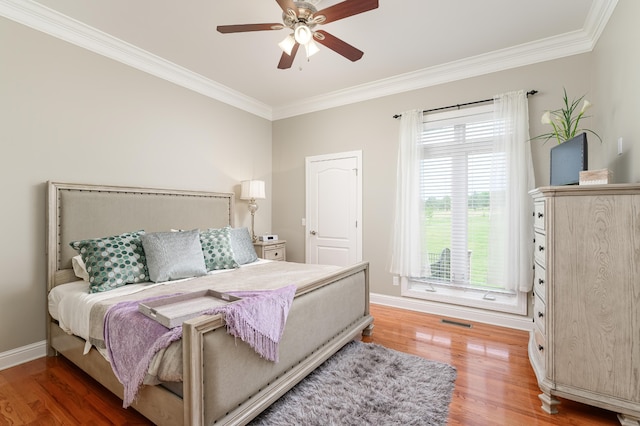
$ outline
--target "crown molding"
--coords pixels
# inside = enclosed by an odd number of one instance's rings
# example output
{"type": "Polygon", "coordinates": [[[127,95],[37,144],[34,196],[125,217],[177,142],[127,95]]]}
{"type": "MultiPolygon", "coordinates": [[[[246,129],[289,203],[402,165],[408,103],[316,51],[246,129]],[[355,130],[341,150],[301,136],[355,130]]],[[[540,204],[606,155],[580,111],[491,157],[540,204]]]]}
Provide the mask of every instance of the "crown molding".
{"type": "Polygon", "coordinates": [[[122,63],[206,96],[269,120],[272,120],[272,108],[268,105],[171,62],[87,25],[31,0],[0,0],[0,15],[16,22],[122,63]]]}
{"type": "Polygon", "coordinates": [[[130,66],[268,120],[276,120],[336,107],[482,75],[592,51],[615,8],[619,0],[594,0],[582,30],[521,45],[364,84],[279,106],[273,107],[216,82],[57,12],[31,0],[0,0],[0,15],[27,26],[130,66]]]}
{"type": "Polygon", "coordinates": [[[584,30],[588,35],[592,42],[592,50],[595,46],[606,25],[614,11],[615,7],[617,6],[618,0],[594,0],[585,21],[584,30]]]}
{"type": "Polygon", "coordinates": [[[591,50],[591,41],[587,39],[582,31],[578,31],[559,36],[456,61],[372,82],[319,96],[309,98],[296,102],[273,108],[273,119],[275,120],[368,100],[442,84],[523,66],[587,52],[591,50]]]}
{"type": "Polygon", "coordinates": [[[594,0],[586,19],[584,29],[472,57],[360,85],[276,107],[273,110],[273,119],[276,120],[396,94],[524,66],[588,52],[592,51],[597,41],[614,10],[618,0],[594,0]]]}

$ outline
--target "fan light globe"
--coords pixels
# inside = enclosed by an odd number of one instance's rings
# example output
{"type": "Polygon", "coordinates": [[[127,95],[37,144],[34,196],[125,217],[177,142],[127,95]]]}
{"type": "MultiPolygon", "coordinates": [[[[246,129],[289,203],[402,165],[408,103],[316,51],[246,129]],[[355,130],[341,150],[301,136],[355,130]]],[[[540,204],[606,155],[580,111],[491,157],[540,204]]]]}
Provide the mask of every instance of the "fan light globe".
{"type": "Polygon", "coordinates": [[[294,35],[289,35],[277,45],[288,55],[290,56],[292,52],[292,50],[296,42],[293,36],[294,35]]]}
{"type": "Polygon", "coordinates": [[[312,37],[312,33],[308,26],[304,23],[300,23],[296,25],[294,32],[295,41],[302,45],[306,45],[310,41],[312,37]]]}
{"type": "Polygon", "coordinates": [[[319,48],[317,44],[312,40],[310,40],[305,46],[306,53],[308,58],[319,52],[319,48]]]}

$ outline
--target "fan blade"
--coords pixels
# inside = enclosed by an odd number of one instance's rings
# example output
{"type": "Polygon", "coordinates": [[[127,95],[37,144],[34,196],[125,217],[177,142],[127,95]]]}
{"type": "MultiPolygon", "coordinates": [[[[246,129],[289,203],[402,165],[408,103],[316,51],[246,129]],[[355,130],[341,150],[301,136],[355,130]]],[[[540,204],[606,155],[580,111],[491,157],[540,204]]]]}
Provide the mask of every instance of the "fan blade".
{"type": "Polygon", "coordinates": [[[319,30],[314,33],[314,39],[319,43],[325,46],[348,59],[354,62],[362,58],[364,53],[358,49],[338,38],[322,30],[319,30]],[[320,36],[315,35],[320,33],[320,36]]]}
{"type": "Polygon", "coordinates": [[[287,69],[291,67],[292,65],[298,49],[299,48],[299,44],[297,43],[293,46],[292,50],[291,55],[289,55],[285,52],[283,52],[279,63],[277,68],[280,69],[287,69]]]}
{"type": "Polygon", "coordinates": [[[297,8],[292,0],[276,0],[279,5],[285,14],[287,14],[287,10],[290,9],[297,15],[298,8],[297,8]]]}
{"type": "Polygon", "coordinates": [[[262,24],[249,24],[227,25],[217,26],[217,31],[225,34],[228,33],[247,32],[254,31],[277,30],[283,29],[285,27],[280,23],[266,23],[262,24]]]}
{"type": "Polygon", "coordinates": [[[347,0],[326,8],[315,13],[312,17],[316,18],[322,15],[326,19],[320,23],[324,24],[335,21],[364,12],[378,8],[378,0],[347,0]]]}

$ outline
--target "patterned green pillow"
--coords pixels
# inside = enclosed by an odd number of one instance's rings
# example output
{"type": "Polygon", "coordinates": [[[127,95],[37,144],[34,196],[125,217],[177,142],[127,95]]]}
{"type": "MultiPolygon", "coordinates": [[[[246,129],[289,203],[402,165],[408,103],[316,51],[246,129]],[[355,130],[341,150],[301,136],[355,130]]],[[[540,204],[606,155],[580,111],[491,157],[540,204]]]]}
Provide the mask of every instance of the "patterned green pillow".
{"type": "Polygon", "coordinates": [[[230,232],[230,227],[216,229],[212,228],[200,231],[200,239],[206,267],[207,271],[238,268],[239,266],[235,259],[231,245],[230,232]]]}
{"type": "Polygon", "coordinates": [[[149,281],[149,276],[146,264],[146,260],[140,236],[144,234],[144,230],[108,237],[70,242],[71,247],[80,253],[85,264],[89,277],[90,293],[103,292],[129,284],[149,281]]]}

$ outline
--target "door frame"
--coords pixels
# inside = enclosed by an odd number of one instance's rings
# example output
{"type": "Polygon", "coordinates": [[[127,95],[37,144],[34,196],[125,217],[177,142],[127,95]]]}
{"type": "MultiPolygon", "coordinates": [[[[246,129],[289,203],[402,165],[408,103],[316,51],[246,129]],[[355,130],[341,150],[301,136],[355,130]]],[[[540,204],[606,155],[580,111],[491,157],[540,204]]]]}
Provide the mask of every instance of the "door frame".
{"type": "Polygon", "coordinates": [[[309,263],[309,247],[310,241],[309,234],[310,230],[308,221],[306,219],[309,215],[310,207],[310,202],[309,197],[310,187],[309,178],[310,164],[313,162],[337,160],[355,157],[357,162],[356,187],[356,220],[357,224],[356,233],[356,262],[361,262],[363,257],[362,248],[363,235],[362,192],[363,183],[362,174],[362,149],[356,151],[352,151],[312,156],[305,157],[305,249],[305,262],[309,263]]]}

